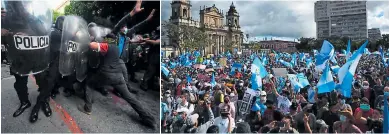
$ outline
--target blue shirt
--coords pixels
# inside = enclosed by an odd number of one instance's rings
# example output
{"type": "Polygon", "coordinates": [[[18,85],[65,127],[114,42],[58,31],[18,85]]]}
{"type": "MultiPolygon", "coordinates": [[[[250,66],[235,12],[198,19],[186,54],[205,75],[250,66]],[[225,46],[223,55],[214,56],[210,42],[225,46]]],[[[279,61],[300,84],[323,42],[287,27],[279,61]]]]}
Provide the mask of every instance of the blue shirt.
{"type": "Polygon", "coordinates": [[[119,55],[120,57],[123,51],[123,49],[125,42],[124,44],[125,40],[125,37],[124,36],[120,36],[119,39],[119,45],[118,43],[119,47],[119,55]]]}
{"type": "Polygon", "coordinates": [[[161,120],[163,120],[164,116],[165,113],[169,112],[169,110],[166,103],[161,103],[161,114],[160,112],[161,116],[161,120]]]}

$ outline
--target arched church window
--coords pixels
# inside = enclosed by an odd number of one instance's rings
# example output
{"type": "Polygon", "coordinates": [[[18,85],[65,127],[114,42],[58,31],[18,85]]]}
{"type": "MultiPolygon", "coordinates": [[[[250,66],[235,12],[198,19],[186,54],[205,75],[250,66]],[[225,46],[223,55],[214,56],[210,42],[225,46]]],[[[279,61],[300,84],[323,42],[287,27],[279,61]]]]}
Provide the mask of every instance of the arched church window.
{"type": "Polygon", "coordinates": [[[187,9],[183,9],[183,13],[184,17],[187,17],[187,9]]]}
{"type": "Polygon", "coordinates": [[[235,19],[235,25],[238,25],[237,19],[235,19]]]}
{"type": "Polygon", "coordinates": [[[174,11],[173,15],[176,16],[178,16],[177,8],[175,8],[174,11]]]}
{"type": "Polygon", "coordinates": [[[217,19],[215,17],[214,21],[215,27],[217,24],[217,19]]]}

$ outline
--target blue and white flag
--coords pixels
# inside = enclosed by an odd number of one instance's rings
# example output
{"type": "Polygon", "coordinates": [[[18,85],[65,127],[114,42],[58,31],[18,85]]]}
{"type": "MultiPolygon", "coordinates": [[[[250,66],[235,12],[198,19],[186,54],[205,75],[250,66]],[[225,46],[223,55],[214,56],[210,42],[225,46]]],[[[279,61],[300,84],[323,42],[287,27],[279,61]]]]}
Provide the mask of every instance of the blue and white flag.
{"type": "Polygon", "coordinates": [[[295,52],[292,56],[292,59],[290,63],[291,63],[293,67],[296,66],[297,66],[297,56],[295,52]]]}
{"type": "Polygon", "coordinates": [[[170,72],[165,66],[161,66],[161,70],[165,76],[168,76],[170,72]]]}
{"type": "Polygon", "coordinates": [[[303,85],[298,82],[294,79],[290,79],[291,83],[292,87],[293,86],[295,94],[296,93],[300,92],[300,89],[303,88],[304,88],[303,85]]]}
{"type": "Polygon", "coordinates": [[[299,59],[302,63],[305,59],[306,58],[304,53],[300,53],[299,55],[299,59]]]}
{"type": "Polygon", "coordinates": [[[199,51],[195,51],[194,54],[195,57],[199,57],[200,56],[200,52],[199,51]]]}
{"type": "Polygon", "coordinates": [[[290,64],[290,63],[283,60],[279,60],[279,62],[287,67],[292,68],[292,64],[290,64]]]}
{"type": "Polygon", "coordinates": [[[215,85],[216,87],[216,81],[215,80],[214,73],[212,73],[212,77],[211,81],[210,85],[211,83],[212,89],[215,85]]]}
{"type": "Polygon", "coordinates": [[[334,73],[335,74],[337,74],[340,68],[337,64],[336,66],[332,66],[331,69],[334,73]]]}
{"type": "Polygon", "coordinates": [[[311,103],[315,103],[315,90],[312,89],[312,87],[308,89],[308,101],[311,103]]]}
{"type": "Polygon", "coordinates": [[[265,67],[263,66],[261,61],[256,57],[253,62],[251,66],[251,72],[256,74],[260,74],[260,77],[263,78],[267,76],[268,74],[268,72],[267,72],[265,67]]]}
{"type": "Polygon", "coordinates": [[[238,69],[238,71],[241,71],[242,67],[242,64],[236,63],[235,62],[232,66],[230,73],[230,75],[234,75],[235,74],[235,70],[238,69]]]}
{"type": "Polygon", "coordinates": [[[329,68],[329,65],[327,65],[323,72],[323,74],[322,74],[320,79],[317,85],[319,95],[321,93],[323,93],[330,92],[335,89],[335,81],[334,83],[333,78],[329,68]]]}
{"type": "Polygon", "coordinates": [[[178,64],[174,62],[170,62],[171,66],[170,64],[170,68],[175,68],[177,65],[178,64]]]}
{"type": "Polygon", "coordinates": [[[316,69],[321,70],[323,70],[326,66],[326,62],[327,64],[328,60],[333,58],[335,54],[335,52],[334,48],[332,44],[326,40],[325,39],[321,48],[320,53],[319,52],[316,56],[315,54],[316,63],[315,61],[316,69]]]}
{"type": "Polygon", "coordinates": [[[186,77],[187,83],[190,84],[192,80],[192,79],[187,73],[186,77]]]}
{"type": "Polygon", "coordinates": [[[353,54],[350,58],[339,70],[338,74],[340,93],[344,96],[350,98],[351,96],[352,83],[355,72],[360,59],[364,51],[366,46],[368,43],[368,41],[366,41],[357,51],[357,52],[353,54]]]}
{"type": "Polygon", "coordinates": [[[342,49],[341,52],[342,50],[342,54],[347,55],[347,54],[346,50],[342,49]]]}
{"type": "Polygon", "coordinates": [[[312,64],[313,63],[311,57],[310,57],[306,59],[306,63],[307,69],[308,67],[309,69],[312,64]]]}
{"type": "Polygon", "coordinates": [[[306,86],[310,85],[308,80],[306,76],[302,73],[300,73],[295,76],[298,78],[299,82],[302,86],[302,87],[306,87],[306,86]]]}
{"type": "Polygon", "coordinates": [[[266,57],[263,57],[262,62],[263,65],[266,65],[267,63],[268,62],[266,57]]]}
{"type": "Polygon", "coordinates": [[[364,53],[365,54],[370,55],[371,54],[368,48],[365,48],[364,53]]]}
{"type": "Polygon", "coordinates": [[[280,92],[281,92],[284,87],[286,82],[285,78],[281,76],[277,76],[276,78],[278,79],[276,79],[277,83],[280,83],[278,84],[277,85],[277,91],[280,92]]]}
{"type": "Polygon", "coordinates": [[[251,86],[252,84],[251,88],[254,90],[256,90],[261,89],[262,85],[262,80],[260,75],[252,72],[251,79],[251,86]]]}
{"type": "Polygon", "coordinates": [[[316,49],[313,49],[314,56],[319,53],[318,52],[316,49]]]}

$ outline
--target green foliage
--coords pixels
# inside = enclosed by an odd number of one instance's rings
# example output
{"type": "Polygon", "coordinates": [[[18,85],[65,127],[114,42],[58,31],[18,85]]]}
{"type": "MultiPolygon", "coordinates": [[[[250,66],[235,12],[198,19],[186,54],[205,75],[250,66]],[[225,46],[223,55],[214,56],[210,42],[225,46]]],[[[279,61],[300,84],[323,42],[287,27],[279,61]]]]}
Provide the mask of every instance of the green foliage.
{"type": "Polygon", "coordinates": [[[93,16],[94,18],[95,13],[94,13],[97,7],[96,8],[95,2],[91,1],[70,1],[70,4],[65,7],[65,15],[77,15],[83,18],[88,22],[94,21],[93,20],[93,16]]]}
{"type": "Polygon", "coordinates": [[[64,15],[64,14],[53,10],[53,23],[56,21],[57,17],[64,15]]]}
{"type": "Polygon", "coordinates": [[[209,37],[203,30],[195,27],[184,25],[177,25],[166,21],[162,23],[163,29],[162,34],[168,36],[171,41],[172,45],[178,48],[179,48],[180,52],[182,52],[182,50],[187,50],[202,49],[213,42],[209,37]]]}
{"type": "MultiPolygon", "coordinates": [[[[302,37],[298,40],[301,42],[297,44],[296,47],[299,51],[307,52],[311,52],[313,48],[319,50],[321,47],[324,40],[317,39],[313,38],[306,38],[302,37]]],[[[333,36],[335,37],[330,37],[325,39],[330,42],[335,48],[336,51],[341,51],[342,49],[346,50],[347,49],[347,45],[349,38],[347,37],[337,37],[333,36]]],[[[369,45],[368,43],[367,47],[371,52],[373,51],[377,51],[380,45],[384,46],[385,47],[389,47],[389,45],[388,41],[385,41],[385,38],[384,38],[377,41],[370,41],[369,39],[369,45]]],[[[351,39],[351,51],[358,49],[365,41],[366,40],[358,41],[352,41],[351,39]]],[[[389,36],[388,39],[389,41],[389,36]]]]}

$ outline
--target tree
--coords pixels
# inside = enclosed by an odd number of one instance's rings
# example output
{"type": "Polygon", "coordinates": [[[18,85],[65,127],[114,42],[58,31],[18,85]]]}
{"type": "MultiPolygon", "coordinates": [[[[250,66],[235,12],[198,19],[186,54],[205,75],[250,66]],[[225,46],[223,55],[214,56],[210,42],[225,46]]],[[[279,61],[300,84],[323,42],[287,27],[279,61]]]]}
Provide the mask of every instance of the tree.
{"type": "Polygon", "coordinates": [[[163,33],[171,40],[172,45],[178,48],[179,48],[180,53],[182,53],[182,50],[190,50],[199,49],[199,48],[204,50],[204,47],[211,43],[211,42],[207,34],[201,29],[192,26],[184,25],[179,25],[168,22],[164,21],[166,22],[163,22],[163,28],[165,28],[165,30],[163,30],[167,33],[163,33]]]}
{"type": "Polygon", "coordinates": [[[53,22],[55,22],[58,17],[64,15],[64,14],[57,11],[53,10],[53,22]]]}
{"type": "Polygon", "coordinates": [[[314,44],[315,39],[313,38],[306,38],[302,37],[299,39],[297,40],[301,42],[297,44],[296,47],[298,50],[303,51],[309,51],[314,47],[315,43],[314,44]]]}

